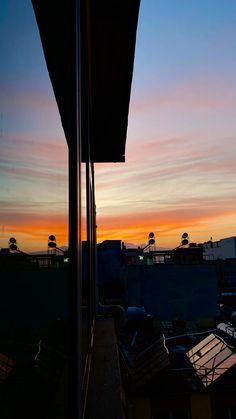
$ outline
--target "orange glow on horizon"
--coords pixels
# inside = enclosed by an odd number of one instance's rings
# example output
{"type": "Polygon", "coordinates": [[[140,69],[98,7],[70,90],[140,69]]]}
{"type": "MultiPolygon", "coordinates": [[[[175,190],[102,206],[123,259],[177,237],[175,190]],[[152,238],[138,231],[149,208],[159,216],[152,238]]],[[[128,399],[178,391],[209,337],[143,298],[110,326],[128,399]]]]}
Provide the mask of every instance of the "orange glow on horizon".
{"type": "MultiPolygon", "coordinates": [[[[97,231],[97,243],[101,242],[105,240],[118,240],[138,246],[146,242],[151,231],[155,232],[156,244],[159,247],[174,247],[179,244],[182,233],[187,231],[190,237],[190,241],[200,243],[208,240],[212,235],[214,240],[217,240],[235,235],[232,225],[236,225],[236,218],[233,210],[224,211],[208,211],[201,214],[190,211],[165,211],[157,213],[152,212],[144,214],[140,213],[129,214],[118,217],[106,216],[98,216],[97,221],[98,226],[97,231]]],[[[30,216],[25,215],[20,219],[15,219],[14,222],[6,226],[2,232],[0,239],[0,247],[7,247],[9,238],[13,235],[16,239],[20,250],[28,252],[34,251],[47,250],[48,235],[55,234],[58,247],[64,246],[68,246],[68,224],[66,215],[41,214],[39,217],[35,214],[30,216]]],[[[81,232],[82,240],[86,240],[85,220],[83,219],[81,232]]]]}

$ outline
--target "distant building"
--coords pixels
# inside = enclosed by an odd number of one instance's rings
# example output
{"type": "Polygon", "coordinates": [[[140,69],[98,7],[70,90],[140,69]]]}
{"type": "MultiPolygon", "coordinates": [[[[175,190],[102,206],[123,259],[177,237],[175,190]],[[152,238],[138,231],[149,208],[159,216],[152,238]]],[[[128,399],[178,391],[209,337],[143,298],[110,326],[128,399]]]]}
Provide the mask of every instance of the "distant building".
{"type": "Polygon", "coordinates": [[[202,247],[196,246],[163,251],[145,252],[141,249],[127,249],[121,246],[121,241],[108,240],[98,245],[98,280],[100,297],[103,303],[109,303],[112,299],[125,307],[132,306],[144,307],[156,320],[165,321],[171,321],[175,320],[214,323],[214,319],[218,317],[220,312],[220,276],[216,265],[203,261],[202,247]]]}
{"type": "Polygon", "coordinates": [[[172,321],[176,319],[184,321],[206,321],[210,323],[214,323],[214,319],[219,316],[220,301],[219,282],[219,277],[216,267],[212,264],[163,264],[161,263],[148,266],[127,266],[124,272],[125,278],[126,295],[127,305],[132,306],[144,306],[148,313],[154,316],[155,319],[163,321],[172,321]]]}
{"type": "Polygon", "coordinates": [[[236,236],[231,236],[233,237],[224,238],[218,241],[210,241],[206,243],[204,243],[204,255],[205,259],[212,260],[223,259],[236,258],[236,236]]]}

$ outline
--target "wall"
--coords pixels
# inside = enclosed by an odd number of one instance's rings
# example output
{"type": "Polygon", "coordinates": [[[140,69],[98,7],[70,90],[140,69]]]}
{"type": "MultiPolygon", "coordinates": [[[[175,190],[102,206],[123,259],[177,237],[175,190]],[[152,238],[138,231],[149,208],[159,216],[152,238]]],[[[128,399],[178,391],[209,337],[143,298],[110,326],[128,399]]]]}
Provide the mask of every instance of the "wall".
{"type": "Polygon", "coordinates": [[[25,333],[43,333],[48,330],[57,318],[65,319],[68,315],[69,290],[68,281],[68,269],[54,269],[40,268],[42,269],[15,270],[1,271],[0,323],[1,335],[1,339],[18,336],[20,336],[25,333]]]}
{"type": "Polygon", "coordinates": [[[177,318],[186,321],[196,321],[201,319],[215,317],[219,315],[219,294],[218,275],[214,265],[179,265],[158,264],[149,266],[127,266],[125,270],[126,293],[127,303],[130,306],[144,306],[147,312],[153,315],[156,319],[165,320],[170,320],[177,318]]]}
{"type": "Polygon", "coordinates": [[[236,256],[236,237],[228,237],[230,238],[225,238],[216,242],[212,242],[212,244],[208,243],[204,245],[205,250],[204,252],[204,256],[210,257],[214,260],[216,259],[220,259],[235,258],[236,256]]]}

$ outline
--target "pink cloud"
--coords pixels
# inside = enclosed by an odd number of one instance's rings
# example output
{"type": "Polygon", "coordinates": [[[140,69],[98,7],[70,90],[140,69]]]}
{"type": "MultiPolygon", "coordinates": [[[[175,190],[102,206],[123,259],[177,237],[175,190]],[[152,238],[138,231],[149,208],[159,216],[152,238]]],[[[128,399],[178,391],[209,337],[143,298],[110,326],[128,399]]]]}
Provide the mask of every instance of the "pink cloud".
{"type": "Polygon", "coordinates": [[[151,91],[153,92],[148,91],[147,96],[142,98],[142,100],[132,100],[130,108],[131,112],[146,112],[152,109],[168,108],[173,107],[179,109],[193,110],[202,109],[235,108],[236,106],[236,92],[233,90],[231,85],[227,85],[227,82],[223,84],[217,80],[201,79],[196,79],[175,86],[165,87],[165,92],[163,93],[163,86],[158,86],[151,91]]]}
{"type": "Polygon", "coordinates": [[[24,179],[29,181],[33,181],[37,180],[38,181],[39,179],[54,182],[66,184],[67,180],[67,175],[59,172],[55,172],[55,170],[46,170],[45,168],[41,169],[40,168],[20,167],[17,162],[11,161],[13,162],[9,162],[9,166],[1,165],[0,163],[0,169],[1,173],[13,177],[17,180],[20,179],[24,179]]]}
{"type": "Polygon", "coordinates": [[[30,180],[41,179],[66,183],[68,177],[67,172],[68,168],[67,163],[67,145],[61,144],[53,143],[44,139],[38,142],[24,137],[5,136],[2,140],[0,170],[2,174],[8,175],[12,177],[30,180]]]}
{"type": "Polygon", "coordinates": [[[215,182],[214,176],[226,176],[227,174],[230,176],[236,173],[236,166],[234,158],[223,160],[211,158],[201,155],[194,157],[197,159],[187,159],[179,162],[172,160],[166,162],[162,162],[161,157],[155,161],[150,163],[148,166],[144,164],[129,167],[129,169],[120,170],[120,172],[115,170],[108,173],[98,174],[96,178],[96,186],[97,194],[110,189],[115,188],[118,190],[123,191],[123,197],[124,199],[125,190],[132,190],[132,188],[139,188],[146,183],[147,185],[146,193],[151,196],[151,189],[155,183],[157,192],[159,187],[162,187],[161,182],[180,179],[178,180],[182,183],[184,177],[188,182],[188,187],[191,177],[193,185],[199,182],[203,182],[203,177],[205,176],[204,184],[215,182]]]}
{"type": "Polygon", "coordinates": [[[42,138],[37,138],[32,133],[32,138],[23,137],[16,135],[6,135],[2,138],[1,143],[1,159],[4,160],[12,159],[16,157],[20,160],[25,161],[35,160],[42,161],[48,161],[52,165],[60,163],[64,164],[66,167],[67,161],[67,157],[68,151],[67,147],[66,142],[64,144],[57,140],[52,143],[52,139],[42,138]]]}

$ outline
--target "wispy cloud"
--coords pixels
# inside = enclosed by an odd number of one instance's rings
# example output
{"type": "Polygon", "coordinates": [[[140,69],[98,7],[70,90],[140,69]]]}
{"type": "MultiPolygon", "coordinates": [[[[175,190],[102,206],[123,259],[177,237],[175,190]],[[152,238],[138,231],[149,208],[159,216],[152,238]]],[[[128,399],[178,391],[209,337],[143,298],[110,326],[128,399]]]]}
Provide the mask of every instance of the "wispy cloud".
{"type": "Polygon", "coordinates": [[[32,134],[31,138],[26,136],[9,134],[7,136],[6,134],[1,137],[1,160],[9,160],[16,159],[19,161],[35,163],[36,162],[43,164],[47,164],[52,166],[62,166],[67,167],[67,158],[68,152],[66,143],[59,142],[55,137],[54,141],[50,138],[46,138],[43,136],[38,137],[32,134]]]}
{"type": "MultiPolygon", "coordinates": [[[[205,201],[198,199],[187,205],[183,202],[182,206],[175,207],[164,210],[159,210],[158,208],[154,211],[147,210],[143,213],[135,212],[118,217],[106,217],[98,216],[98,239],[102,241],[105,237],[112,239],[119,239],[139,244],[144,241],[150,231],[155,231],[159,245],[164,246],[168,244],[176,245],[177,236],[181,237],[181,232],[188,231],[196,242],[196,238],[200,241],[208,240],[211,232],[212,224],[218,224],[229,217],[235,217],[235,232],[236,230],[236,208],[235,201],[229,199],[224,202],[224,206],[220,205],[214,206],[210,200],[205,201]]],[[[231,229],[232,235],[232,224],[231,229]]]]}
{"type": "Polygon", "coordinates": [[[218,181],[224,177],[228,186],[232,184],[232,174],[235,173],[236,164],[236,143],[233,137],[218,139],[210,142],[202,140],[200,141],[191,138],[160,139],[152,140],[136,146],[135,150],[126,164],[122,165],[109,165],[101,167],[96,166],[96,182],[98,199],[101,195],[106,200],[106,190],[110,188],[112,197],[116,194],[119,199],[126,195],[128,200],[128,189],[132,195],[134,188],[139,191],[141,187],[146,188],[145,194],[147,199],[152,196],[153,192],[161,191],[165,188],[168,191],[171,180],[175,186],[177,181],[181,190],[184,184],[189,188],[199,185],[201,190],[203,185],[211,185],[218,181]],[[123,194],[116,193],[123,190],[123,194]]]}
{"type": "Polygon", "coordinates": [[[167,86],[166,83],[164,86],[157,84],[157,86],[153,86],[152,91],[148,91],[146,95],[141,98],[135,97],[131,102],[131,111],[135,113],[146,112],[150,111],[152,109],[162,109],[173,108],[179,110],[183,110],[183,109],[191,111],[213,109],[221,109],[236,108],[236,92],[233,86],[225,80],[223,84],[218,80],[212,80],[208,79],[197,79],[186,82],[181,82],[176,85],[167,86]]]}
{"type": "Polygon", "coordinates": [[[67,173],[67,148],[66,144],[57,144],[57,142],[53,143],[44,138],[37,141],[24,137],[10,135],[12,136],[5,136],[1,138],[1,149],[0,170],[2,174],[12,178],[15,178],[16,182],[21,179],[32,182],[42,180],[66,184],[68,176],[67,173]]]}

